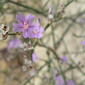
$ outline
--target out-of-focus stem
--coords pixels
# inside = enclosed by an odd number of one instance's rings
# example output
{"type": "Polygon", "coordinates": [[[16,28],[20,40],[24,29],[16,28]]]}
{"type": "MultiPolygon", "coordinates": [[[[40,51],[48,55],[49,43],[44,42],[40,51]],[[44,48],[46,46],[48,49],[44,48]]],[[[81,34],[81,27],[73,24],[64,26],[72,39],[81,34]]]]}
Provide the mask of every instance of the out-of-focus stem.
{"type": "Polygon", "coordinates": [[[13,4],[14,4],[21,7],[25,8],[38,14],[40,14],[44,16],[45,16],[47,15],[43,12],[32,7],[28,6],[25,5],[11,0],[9,0],[6,2],[13,4]]]}

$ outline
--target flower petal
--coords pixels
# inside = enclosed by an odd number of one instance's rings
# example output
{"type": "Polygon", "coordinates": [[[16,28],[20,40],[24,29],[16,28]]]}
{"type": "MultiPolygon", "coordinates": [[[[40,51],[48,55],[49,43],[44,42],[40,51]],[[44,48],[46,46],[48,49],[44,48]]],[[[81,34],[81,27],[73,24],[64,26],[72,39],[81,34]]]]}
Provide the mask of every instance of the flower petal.
{"type": "Polygon", "coordinates": [[[76,83],[72,80],[68,80],[67,83],[67,85],[76,85],[76,83]]]}
{"type": "Polygon", "coordinates": [[[39,56],[35,53],[33,53],[32,56],[32,60],[33,62],[37,62],[39,60],[39,56]]]}
{"type": "Polygon", "coordinates": [[[20,48],[22,45],[22,41],[18,38],[14,38],[11,40],[10,41],[8,45],[8,50],[12,49],[13,48],[20,48]]]}
{"type": "Polygon", "coordinates": [[[56,85],[64,85],[64,81],[62,76],[60,75],[58,76],[56,76],[56,85]]]}
{"type": "Polygon", "coordinates": [[[26,21],[28,24],[32,24],[34,19],[35,19],[35,16],[31,14],[27,16],[26,17],[26,21]]]}
{"type": "Polygon", "coordinates": [[[29,28],[28,29],[28,34],[29,36],[27,37],[32,38],[39,38],[39,39],[43,37],[43,34],[44,30],[41,26],[40,28],[40,25],[36,24],[34,25],[29,28]]]}
{"type": "Polygon", "coordinates": [[[23,32],[23,36],[24,38],[28,38],[29,36],[28,30],[24,30],[23,32]]]}
{"type": "Polygon", "coordinates": [[[16,32],[22,32],[23,30],[23,24],[13,24],[14,30],[16,32]]]}
{"type": "Polygon", "coordinates": [[[16,18],[19,23],[24,23],[25,19],[25,16],[23,14],[20,14],[16,15],[16,18]]]}

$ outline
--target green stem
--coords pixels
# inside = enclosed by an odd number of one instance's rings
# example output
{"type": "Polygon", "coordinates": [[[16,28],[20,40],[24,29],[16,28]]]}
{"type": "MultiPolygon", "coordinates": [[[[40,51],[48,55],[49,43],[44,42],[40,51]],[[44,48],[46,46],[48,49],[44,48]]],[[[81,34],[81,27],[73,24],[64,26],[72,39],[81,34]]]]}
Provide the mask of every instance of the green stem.
{"type": "Polygon", "coordinates": [[[42,14],[40,15],[46,16],[46,14],[42,11],[36,9],[32,7],[28,6],[25,5],[11,0],[9,0],[6,2],[13,4],[14,4],[21,7],[25,8],[38,14],[42,14]]]}

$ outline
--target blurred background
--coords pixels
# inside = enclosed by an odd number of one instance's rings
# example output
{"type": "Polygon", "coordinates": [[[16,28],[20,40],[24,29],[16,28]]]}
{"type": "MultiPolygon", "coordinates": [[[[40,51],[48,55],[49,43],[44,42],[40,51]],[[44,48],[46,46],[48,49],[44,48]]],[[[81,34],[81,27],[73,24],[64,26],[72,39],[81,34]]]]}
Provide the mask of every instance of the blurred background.
{"type": "MultiPolygon", "coordinates": [[[[0,24],[4,24],[8,25],[10,30],[9,32],[13,32],[13,23],[17,22],[16,21],[16,15],[19,13],[21,13],[25,15],[29,14],[33,14],[34,15],[41,20],[41,23],[45,30],[43,38],[39,40],[39,44],[38,42],[33,51],[38,55],[38,59],[32,64],[34,66],[31,68],[29,68],[25,71],[22,70],[20,66],[17,67],[19,68],[16,68],[18,60],[14,57],[12,56],[18,56],[23,59],[22,57],[24,50],[17,49],[9,50],[8,49],[9,43],[15,36],[11,35],[10,34],[6,40],[1,40],[0,43],[0,85],[59,85],[58,82],[62,82],[64,79],[64,82],[66,82],[69,80],[72,80],[76,83],[74,84],[65,84],[66,85],[85,85],[85,0],[0,0],[0,24]],[[57,79],[58,75],[62,76],[62,79],[57,79]],[[10,59],[13,58],[12,60],[10,59]]],[[[20,36],[16,36],[19,37],[22,41],[23,40],[20,36]]],[[[22,68],[25,69],[27,68],[22,68]]],[[[61,84],[62,85],[65,85],[63,84],[61,84]]]]}

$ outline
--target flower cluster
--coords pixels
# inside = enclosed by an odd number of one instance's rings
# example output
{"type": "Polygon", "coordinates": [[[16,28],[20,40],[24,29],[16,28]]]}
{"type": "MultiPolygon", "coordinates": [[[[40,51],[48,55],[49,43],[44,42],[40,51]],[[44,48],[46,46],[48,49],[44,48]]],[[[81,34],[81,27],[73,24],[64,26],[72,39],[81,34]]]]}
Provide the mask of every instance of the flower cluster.
{"type": "Polygon", "coordinates": [[[35,61],[36,63],[38,59],[38,57],[34,52],[33,54],[34,50],[33,52],[34,48],[34,41],[32,40],[36,40],[35,38],[39,39],[43,37],[44,28],[41,25],[40,19],[36,18],[36,16],[35,16],[31,14],[30,14],[26,16],[22,15],[24,14],[19,14],[16,16],[17,22],[18,23],[14,23],[13,26],[13,31],[15,32],[9,32],[9,28],[8,26],[3,24],[1,25],[0,26],[0,40],[2,40],[6,39],[8,35],[12,35],[13,36],[12,39],[9,40],[8,45],[6,49],[7,53],[8,52],[5,58],[6,62],[8,62],[8,64],[11,68],[20,67],[20,71],[21,70],[24,72],[28,72],[29,68],[31,70],[29,71],[33,71],[29,73],[33,75],[35,74],[35,66],[33,65],[35,61]],[[16,36],[19,34],[20,36],[24,36],[22,37],[16,36]],[[16,51],[16,55],[15,53],[16,51]],[[11,64],[12,63],[14,64],[11,64]]]}
{"type": "Polygon", "coordinates": [[[23,15],[23,14],[19,14],[16,16],[18,23],[14,24],[13,23],[14,29],[14,31],[17,32],[21,32],[22,33],[24,38],[42,38],[44,30],[42,26],[41,26],[39,21],[37,20],[36,22],[36,17],[31,14],[30,14],[26,16],[23,15]]]}
{"type": "MultiPolygon", "coordinates": [[[[39,19],[37,19],[34,15],[30,14],[26,16],[25,16],[22,14],[18,14],[16,17],[17,21],[18,22],[13,24],[14,32],[18,32],[22,34],[24,38],[38,38],[39,39],[43,37],[44,28],[42,27],[40,22],[39,19]]],[[[6,39],[9,33],[10,34],[9,32],[8,34],[9,28],[7,25],[2,24],[1,26],[0,24],[0,40],[6,39]]]]}

